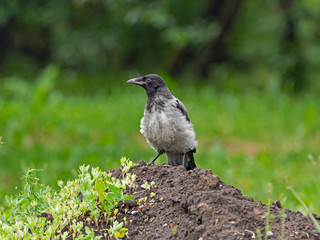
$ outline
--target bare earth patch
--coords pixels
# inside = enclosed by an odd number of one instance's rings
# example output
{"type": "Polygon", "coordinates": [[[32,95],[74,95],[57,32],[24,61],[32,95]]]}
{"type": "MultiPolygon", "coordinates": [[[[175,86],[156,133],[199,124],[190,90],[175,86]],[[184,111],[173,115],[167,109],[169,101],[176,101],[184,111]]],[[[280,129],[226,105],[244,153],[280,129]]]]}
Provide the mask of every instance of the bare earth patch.
{"type": "MultiPolygon", "coordinates": [[[[125,216],[127,222],[124,227],[128,228],[128,235],[130,239],[176,239],[201,240],[214,239],[222,240],[233,239],[258,239],[256,230],[260,229],[264,238],[266,222],[265,214],[267,210],[267,206],[258,201],[256,202],[250,197],[243,196],[240,190],[224,183],[218,176],[207,170],[197,168],[191,171],[187,171],[181,166],[175,167],[167,165],[147,166],[145,162],[141,161],[129,171],[136,174],[137,178],[136,183],[139,186],[127,194],[133,194],[133,200],[121,204],[121,213],[117,216],[121,221],[125,216]],[[156,186],[149,189],[141,187],[146,181],[150,182],[154,181],[156,186]],[[136,200],[147,197],[146,201],[138,205],[136,200]]],[[[286,215],[285,224],[285,239],[320,239],[320,235],[315,229],[311,220],[299,212],[295,212],[288,209],[283,209],[286,215]]],[[[275,217],[269,221],[272,227],[268,234],[268,239],[280,239],[282,226],[280,214],[282,209],[279,202],[271,205],[270,213],[275,217]]],[[[121,169],[109,170],[114,177],[121,178],[121,169]]],[[[98,228],[96,233],[100,234],[98,228]]]]}

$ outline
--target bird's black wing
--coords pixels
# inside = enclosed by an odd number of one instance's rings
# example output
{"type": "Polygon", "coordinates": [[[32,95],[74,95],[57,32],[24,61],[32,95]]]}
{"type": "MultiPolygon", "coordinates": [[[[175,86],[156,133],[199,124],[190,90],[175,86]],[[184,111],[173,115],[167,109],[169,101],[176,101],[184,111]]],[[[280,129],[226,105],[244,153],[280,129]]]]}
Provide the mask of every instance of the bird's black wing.
{"type": "MultiPolygon", "coordinates": [[[[176,106],[186,118],[187,121],[190,122],[190,120],[187,113],[187,110],[183,103],[177,99],[175,100],[176,102],[176,106]]],[[[193,149],[189,152],[193,159],[193,153],[196,153],[196,148],[193,149]]],[[[194,168],[195,166],[195,165],[193,162],[194,168]]],[[[192,161],[194,162],[194,160],[192,161]]]]}
{"type": "Polygon", "coordinates": [[[183,104],[184,103],[180,102],[177,98],[175,101],[176,101],[176,106],[186,118],[187,121],[190,122],[190,120],[188,116],[186,108],[183,104]]]}
{"type": "Polygon", "coordinates": [[[196,168],[196,164],[195,163],[193,153],[195,152],[195,148],[194,150],[192,150],[186,153],[185,157],[185,161],[187,165],[185,166],[187,170],[191,170],[195,168],[196,168]]]}

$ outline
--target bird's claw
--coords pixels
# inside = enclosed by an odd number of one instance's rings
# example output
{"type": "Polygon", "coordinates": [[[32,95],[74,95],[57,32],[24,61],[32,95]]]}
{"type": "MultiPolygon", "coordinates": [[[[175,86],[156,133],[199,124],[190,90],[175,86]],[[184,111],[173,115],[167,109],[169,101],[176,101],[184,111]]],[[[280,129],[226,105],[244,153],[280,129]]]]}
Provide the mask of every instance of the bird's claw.
{"type": "Polygon", "coordinates": [[[149,166],[154,166],[155,165],[154,161],[152,161],[146,164],[149,166]]]}
{"type": "Polygon", "coordinates": [[[149,165],[153,166],[156,164],[154,163],[159,156],[163,154],[163,152],[159,152],[155,158],[150,162],[147,164],[147,165],[151,166],[149,165]]]}

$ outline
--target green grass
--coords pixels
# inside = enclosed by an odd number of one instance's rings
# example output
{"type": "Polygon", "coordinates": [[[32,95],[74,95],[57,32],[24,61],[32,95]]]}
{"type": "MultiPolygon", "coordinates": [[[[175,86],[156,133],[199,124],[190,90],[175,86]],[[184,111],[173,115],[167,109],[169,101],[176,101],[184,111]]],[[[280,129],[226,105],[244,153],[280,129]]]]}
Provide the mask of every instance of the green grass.
{"type": "MultiPolygon", "coordinates": [[[[125,238],[128,229],[123,227],[124,222],[116,220],[119,212],[118,206],[120,202],[127,200],[132,200],[132,195],[125,195],[123,191],[126,189],[133,189],[137,186],[134,183],[136,176],[127,172],[135,164],[127,159],[121,157],[122,174],[123,178],[121,181],[109,174],[97,168],[93,168],[89,171],[90,166],[81,165],[78,178],[71,181],[64,182],[58,180],[59,190],[54,192],[50,187],[39,184],[39,179],[33,176],[34,170],[28,170],[24,178],[24,190],[17,197],[6,197],[9,204],[9,211],[0,212],[0,235],[1,239],[87,239],[99,239],[102,237],[113,236],[117,239],[125,238]],[[82,198],[78,195],[80,191],[82,198]]],[[[124,217],[123,221],[127,221],[124,217]]]]}
{"type": "MultiPolygon", "coordinates": [[[[48,67],[34,84],[17,78],[3,79],[0,88],[0,136],[3,136],[0,152],[1,167],[0,172],[0,196],[14,192],[16,186],[21,190],[21,178],[28,168],[44,169],[37,174],[43,184],[55,185],[57,179],[67,180],[76,177],[78,166],[84,164],[107,169],[119,167],[118,159],[124,155],[135,161],[143,160],[150,161],[156,153],[149,147],[144,138],[139,132],[139,126],[146,98],[143,89],[125,83],[126,78],[117,77],[111,87],[101,81],[70,81],[63,84],[59,81],[61,74],[53,67],[48,67]]],[[[244,194],[266,203],[268,198],[267,187],[268,182],[273,184],[272,200],[280,199],[285,207],[306,212],[286,186],[293,186],[312,211],[320,213],[319,159],[320,125],[320,117],[319,96],[305,95],[294,97],[277,92],[245,91],[241,93],[227,92],[218,92],[211,84],[196,84],[192,86],[188,83],[181,86],[169,81],[169,85],[173,94],[185,103],[196,131],[199,144],[195,158],[198,167],[211,169],[222,178],[225,182],[241,189],[244,194]],[[314,161],[310,161],[308,154],[314,155],[314,161]]],[[[166,162],[165,155],[157,163],[166,162]]]]}

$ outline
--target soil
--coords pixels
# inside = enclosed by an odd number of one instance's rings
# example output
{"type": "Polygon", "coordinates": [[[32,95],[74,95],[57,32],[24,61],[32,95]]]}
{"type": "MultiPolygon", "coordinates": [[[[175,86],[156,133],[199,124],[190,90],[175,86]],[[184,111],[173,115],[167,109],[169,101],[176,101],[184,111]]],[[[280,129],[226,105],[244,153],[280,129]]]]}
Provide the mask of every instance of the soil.
{"type": "MultiPolygon", "coordinates": [[[[167,240],[230,240],[263,239],[303,240],[305,239],[320,240],[320,236],[309,217],[297,212],[281,207],[280,201],[271,204],[269,210],[270,229],[265,232],[268,207],[259,201],[255,202],[252,198],[243,196],[240,190],[223,182],[219,177],[208,170],[198,168],[188,171],[183,167],[164,165],[150,166],[141,161],[129,170],[136,175],[136,188],[126,190],[125,193],[133,195],[133,200],[120,203],[118,207],[119,211],[116,217],[118,221],[125,222],[124,227],[128,229],[128,235],[122,239],[139,240],[152,240],[156,239],[167,240]],[[146,182],[156,184],[147,189],[143,186],[146,182]],[[147,201],[138,201],[145,197],[147,201]],[[259,237],[257,230],[261,232],[259,237]]],[[[107,232],[108,226],[105,217],[101,214],[96,225],[88,212],[76,219],[94,231],[96,236],[100,235],[102,239],[112,239],[107,232]]],[[[120,168],[107,171],[120,180],[123,176],[120,168]]],[[[38,217],[46,217],[48,221],[53,221],[52,213],[42,213],[38,217]]],[[[62,231],[72,231],[68,224],[62,231]]],[[[314,215],[319,224],[320,217],[314,215]]],[[[84,227],[82,231],[85,234],[84,227]]]]}
{"type": "MultiPolygon", "coordinates": [[[[133,194],[133,200],[121,204],[121,212],[118,216],[119,221],[126,217],[127,223],[124,227],[128,228],[128,237],[133,240],[158,239],[222,240],[235,239],[259,239],[256,229],[260,229],[263,240],[265,235],[267,206],[249,197],[243,196],[240,190],[223,182],[219,177],[208,170],[198,168],[188,171],[182,166],[173,166],[165,165],[149,166],[141,160],[130,171],[137,176],[136,183],[138,187],[128,194],[133,194]],[[155,182],[156,186],[146,189],[140,186],[146,182],[155,182]],[[138,205],[137,200],[147,196],[147,202],[138,205]],[[150,196],[152,191],[156,195],[150,196]]],[[[288,209],[282,209],[279,200],[270,206],[270,220],[271,230],[267,232],[268,239],[320,239],[319,235],[310,219],[299,212],[295,212],[288,209]],[[284,217],[280,217],[285,213],[285,225],[282,224],[284,217]],[[284,226],[284,238],[282,232],[284,226]]],[[[120,169],[109,170],[114,177],[121,178],[122,174],[120,169]]],[[[320,218],[315,216],[319,223],[320,218]]]]}

